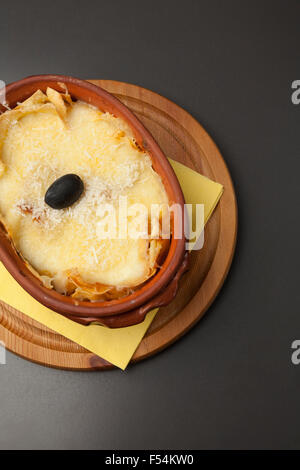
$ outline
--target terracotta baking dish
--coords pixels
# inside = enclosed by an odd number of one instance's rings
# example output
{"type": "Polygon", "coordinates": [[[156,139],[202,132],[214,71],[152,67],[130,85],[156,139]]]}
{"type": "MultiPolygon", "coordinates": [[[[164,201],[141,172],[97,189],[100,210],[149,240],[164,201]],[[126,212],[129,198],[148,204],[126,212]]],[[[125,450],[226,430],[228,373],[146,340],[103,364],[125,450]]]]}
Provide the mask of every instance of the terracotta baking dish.
{"type": "MultiPolygon", "coordinates": [[[[187,268],[188,256],[185,250],[185,238],[178,239],[172,238],[168,254],[161,268],[156,275],[129,296],[117,300],[98,302],[78,301],[47,288],[33,275],[15,249],[8,237],[4,227],[0,224],[0,259],[19,284],[37,300],[49,308],[73,320],[86,325],[96,321],[110,327],[123,327],[139,323],[144,319],[146,314],[150,309],[167,304],[174,298],[177,292],[179,279],[187,268]]],[[[60,84],[65,83],[72,97],[90,103],[103,111],[107,111],[126,120],[132,129],[137,143],[149,153],[152,159],[154,169],[161,177],[169,198],[170,203],[176,203],[181,206],[183,215],[184,198],[177,178],[167,159],[154,139],[132,112],[116,98],[101,88],[85,81],[66,76],[54,75],[32,76],[10,84],[6,88],[6,102],[12,108],[29,97],[38,89],[45,91],[48,86],[60,91],[64,91],[60,84]]],[[[6,110],[0,105],[1,112],[6,110]]]]}

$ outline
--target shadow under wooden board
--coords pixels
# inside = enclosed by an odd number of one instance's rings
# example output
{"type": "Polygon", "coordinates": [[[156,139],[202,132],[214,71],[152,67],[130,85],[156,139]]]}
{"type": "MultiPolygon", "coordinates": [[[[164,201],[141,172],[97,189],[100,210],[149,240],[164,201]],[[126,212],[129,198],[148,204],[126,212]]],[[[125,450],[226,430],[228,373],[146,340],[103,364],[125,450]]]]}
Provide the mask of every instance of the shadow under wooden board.
{"type": "MultiPolygon", "coordinates": [[[[163,349],[179,338],[201,318],[218,293],[228,272],[235,249],[237,226],[237,210],[234,190],[229,172],[219,150],[201,125],[187,112],[169,100],[151,91],[138,86],[115,81],[103,80],[90,80],[95,84],[100,86],[113,94],[129,107],[152,133],[166,155],[182,163],[224,186],[224,192],[220,202],[206,226],[204,247],[199,251],[192,251],[190,269],[183,277],[179,291],[173,302],[166,307],[160,309],[149,329],[134,355],[132,363],[148,357],[163,349]]],[[[47,328],[18,311],[0,302],[0,338],[9,350],[27,359],[46,366],[74,370],[105,370],[114,366],[64,337],[47,328]]]]}

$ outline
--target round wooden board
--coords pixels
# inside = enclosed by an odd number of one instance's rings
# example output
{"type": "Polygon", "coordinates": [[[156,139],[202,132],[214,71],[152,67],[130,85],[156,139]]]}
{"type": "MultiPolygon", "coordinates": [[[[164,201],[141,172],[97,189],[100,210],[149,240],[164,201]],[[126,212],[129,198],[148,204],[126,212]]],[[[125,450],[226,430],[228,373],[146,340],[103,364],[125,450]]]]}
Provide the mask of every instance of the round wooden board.
{"type": "MultiPolygon", "coordinates": [[[[224,186],[224,192],[220,202],[206,226],[204,247],[199,251],[192,252],[190,271],[183,277],[178,295],[169,306],[160,309],[143,340],[132,358],[132,362],[139,361],[160,351],[179,338],[201,318],[218,293],[229,270],[235,247],[237,227],[237,210],[234,190],[229,172],[219,150],[201,125],[187,112],[169,100],[153,92],[135,85],[106,80],[90,80],[116,96],[129,107],[152,133],[166,155],[182,163],[224,186]]],[[[72,370],[102,370],[112,368],[111,364],[64,337],[52,331],[18,311],[0,302],[0,338],[9,350],[27,359],[47,366],[72,370]]]]}

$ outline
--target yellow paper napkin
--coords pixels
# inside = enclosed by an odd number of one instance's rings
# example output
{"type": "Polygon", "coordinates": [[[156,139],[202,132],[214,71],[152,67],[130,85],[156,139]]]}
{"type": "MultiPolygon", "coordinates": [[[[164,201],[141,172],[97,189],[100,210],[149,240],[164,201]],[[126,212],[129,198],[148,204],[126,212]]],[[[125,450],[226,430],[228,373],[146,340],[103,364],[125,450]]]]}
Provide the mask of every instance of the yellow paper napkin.
{"type": "MultiPolygon", "coordinates": [[[[152,310],[142,323],[127,328],[111,329],[98,325],[82,326],[60,315],[45,307],[28,294],[14,279],[8,272],[0,262],[0,300],[8,304],[51,329],[68,338],[120,368],[125,369],[159,309],[152,310]]],[[[221,196],[223,189],[221,185],[212,181],[183,165],[170,159],[170,162],[179,180],[185,197],[186,203],[191,204],[204,204],[204,223],[208,220],[221,196]]]]}

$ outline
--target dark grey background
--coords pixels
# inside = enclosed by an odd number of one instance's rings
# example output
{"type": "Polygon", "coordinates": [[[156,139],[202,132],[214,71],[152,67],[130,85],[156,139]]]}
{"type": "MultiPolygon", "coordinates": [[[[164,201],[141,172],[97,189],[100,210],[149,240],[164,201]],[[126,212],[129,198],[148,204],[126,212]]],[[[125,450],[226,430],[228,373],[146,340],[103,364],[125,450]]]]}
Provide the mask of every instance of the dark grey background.
{"type": "Polygon", "coordinates": [[[220,147],[234,179],[238,199],[240,220],[236,256],[225,286],[204,319],[180,341],[164,352],[123,372],[117,370],[104,373],[75,373],[48,369],[25,361],[9,353],[6,365],[0,366],[0,448],[105,448],[109,449],[156,448],[300,448],[300,368],[291,364],[291,342],[300,337],[299,285],[299,212],[297,200],[299,193],[300,147],[299,131],[300,107],[291,104],[291,81],[300,78],[299,44],[300,38],[300,3],[296,1],[130,1],[45,1],[1,2],[0,55],[0,78],[8,83],[32,74],[47,73],[69,74],[76,77],[113,79],[137,84],[162,94],[187,109],[205,126],[220,147]]]}

